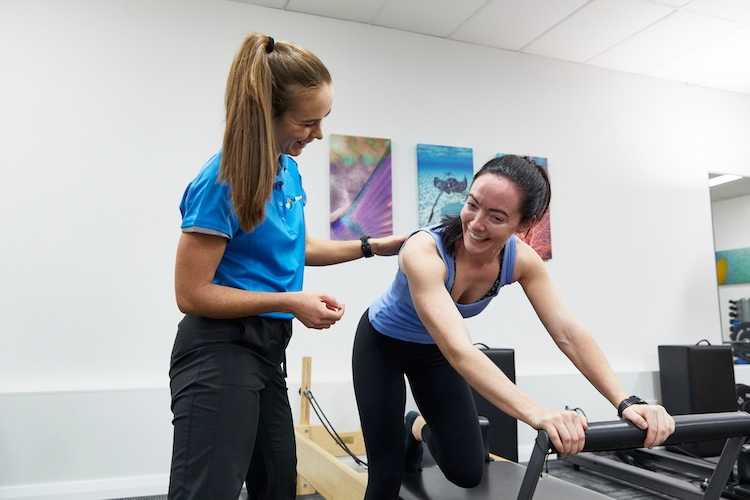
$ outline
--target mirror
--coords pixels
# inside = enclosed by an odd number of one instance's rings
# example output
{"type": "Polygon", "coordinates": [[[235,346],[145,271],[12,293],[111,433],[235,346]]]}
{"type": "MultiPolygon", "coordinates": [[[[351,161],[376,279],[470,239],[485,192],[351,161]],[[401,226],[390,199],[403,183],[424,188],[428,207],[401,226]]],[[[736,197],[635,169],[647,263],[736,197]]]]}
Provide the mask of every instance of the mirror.
{"type": "MultiPolygon", "coordinates": [[[[748,341],[747,357],[745,361],[750,362],[750,177],[734,176],[735,180],[711,186],[710,191],[717,278],[722,336],[724,342],[748,341]]],[[[709,186],[724,174],[709,173],[709,186]]]]}

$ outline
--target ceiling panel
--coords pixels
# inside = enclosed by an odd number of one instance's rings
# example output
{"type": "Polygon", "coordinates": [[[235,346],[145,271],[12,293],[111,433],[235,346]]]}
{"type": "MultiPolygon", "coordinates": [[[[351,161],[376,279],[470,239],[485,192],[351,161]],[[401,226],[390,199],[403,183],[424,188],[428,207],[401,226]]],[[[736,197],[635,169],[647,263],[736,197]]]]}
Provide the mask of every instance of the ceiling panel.
{"type": "Polygon", "coordinates": [[[288,0],[231,0],[239,3],[243,3],[273,8],[280,9],[284,8],[288,0]]]}
{"type": "Polygon", "coordinates": [[[714,88],[720,88],[741,93],[750,94],[750,33],[750,26],[745,26],[721,38],[648,73],[652,76],[714,88]]]}
{"type": "Polygon", "coordinates": [[[694,11],[726,19],[738,21],[745,23],[750,23],[750,1],[746,0],[694,0],[688,5],[688,9],[694,11]]]}
{"type": "Polygon", "coordinates": [[[750,95],[750,0],[457,0],[441,2],[434,0],[229,0],[255,5],[368,24],[596,66],[750,95]]]}
{"type": "Polygon", "coordinates": [[[454,31],[480,7],[485,4],[487,0],[466,0],[438,3],[433,0],[391,0],[373,21],[375,25],[435,36],[446,37],[454,31]]]}
{"type": "Polygon", "coordinates": [[[595,0],[586,5],[573,16],[569,17],[523,48],[521,52],[576,62],[584,62],[612,47],[622,40],[631,36],[672,13],[674,9],[666,6],[639,0],[595,0]]]}
{"type": "Polygon", "coordinates": [[[388,1],[387,0],[289,0],[285,10],[316,15],[326,17],[365,23],[369,23],[388,1]]]}
{"type": "Polygon", "coordinates": [[[674,7],[683,7],[695,0],[653,0],[657,3],[668,5],[674,7]]]}
{"type": "Polygon", "coordinates": [[[494,0],[481,8],[449,38],[462,41],[517,51],[584,5],[589,0],[494,0]]]}
{"type": "Polygon", "coordinates": [[[682,10],[672,14],[588,61],[592,65],[618,70],[637,73],[646,73],[659,67],[740,27],[739,23],[682,10]]]}

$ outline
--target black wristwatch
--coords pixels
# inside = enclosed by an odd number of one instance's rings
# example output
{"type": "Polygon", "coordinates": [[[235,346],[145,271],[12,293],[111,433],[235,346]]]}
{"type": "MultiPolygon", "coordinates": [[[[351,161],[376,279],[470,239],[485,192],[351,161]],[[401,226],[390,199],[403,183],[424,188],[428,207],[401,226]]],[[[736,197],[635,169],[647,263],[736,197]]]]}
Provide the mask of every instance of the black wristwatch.
{"type": "Polygon", "coordinates": [[[369,258],[374,256],[371,247],[369,243],[370,236],[366,235],[360,238],[361,242],[361,246],[362,252],[365,258],[369,258]]]}
{"type": "Polygon", "coordinates": [[[618,413],[618,417],[621,418],[624,410],[631,406],[636,405],[640,405],[649,404],[644,400],[634,395],[625,399],[619,404],[617,409],[618,413]]]}

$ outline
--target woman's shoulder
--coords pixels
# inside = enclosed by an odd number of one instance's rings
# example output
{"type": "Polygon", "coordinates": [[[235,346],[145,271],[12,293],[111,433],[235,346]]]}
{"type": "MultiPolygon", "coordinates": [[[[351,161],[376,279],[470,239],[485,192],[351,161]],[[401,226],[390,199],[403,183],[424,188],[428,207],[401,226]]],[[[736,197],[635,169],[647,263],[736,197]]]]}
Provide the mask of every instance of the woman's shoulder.
{"type": "Polygon", "coordinates": [[[527,243],[519,237],[516,237],[516,257],[513,281],[519,281],[523,276],[531,274],[540,270],[544,270],[544,265],[543,261],[536,251],[527,243]]]}
{"type": "Polygon", "coordinates": [[[409,235],[403,244],[399,254],[399,263],[401,267],[407,260],[415,264],[424,264],[429,256],[436,256],[440,257],[440,253],[436,239],[432,233],[423,229],[418,229],[409,235]]]}
{"type": "Polygon", "coordinates": [[[427,228],[420,228],[411,233],[406,239],[403,246],[405,250],[408,243],[411,248],[416,250],[423,249],[432,249],[437,247],[437,240],[438,236],[427,228]]]}

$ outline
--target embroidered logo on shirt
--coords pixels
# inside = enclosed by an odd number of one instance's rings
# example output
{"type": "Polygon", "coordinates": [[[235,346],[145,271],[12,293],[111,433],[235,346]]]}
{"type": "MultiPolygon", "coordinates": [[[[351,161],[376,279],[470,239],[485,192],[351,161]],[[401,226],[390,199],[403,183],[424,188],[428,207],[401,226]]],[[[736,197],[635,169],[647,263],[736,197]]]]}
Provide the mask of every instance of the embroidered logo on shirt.
{"type": "Polygon", "coordinates": [[[299,201],[302,199],[302,195],[296,195],[294,199],[288,198],[287,197],[286,206],[287,210],[290,210],[295,202],[299,201]]]}

